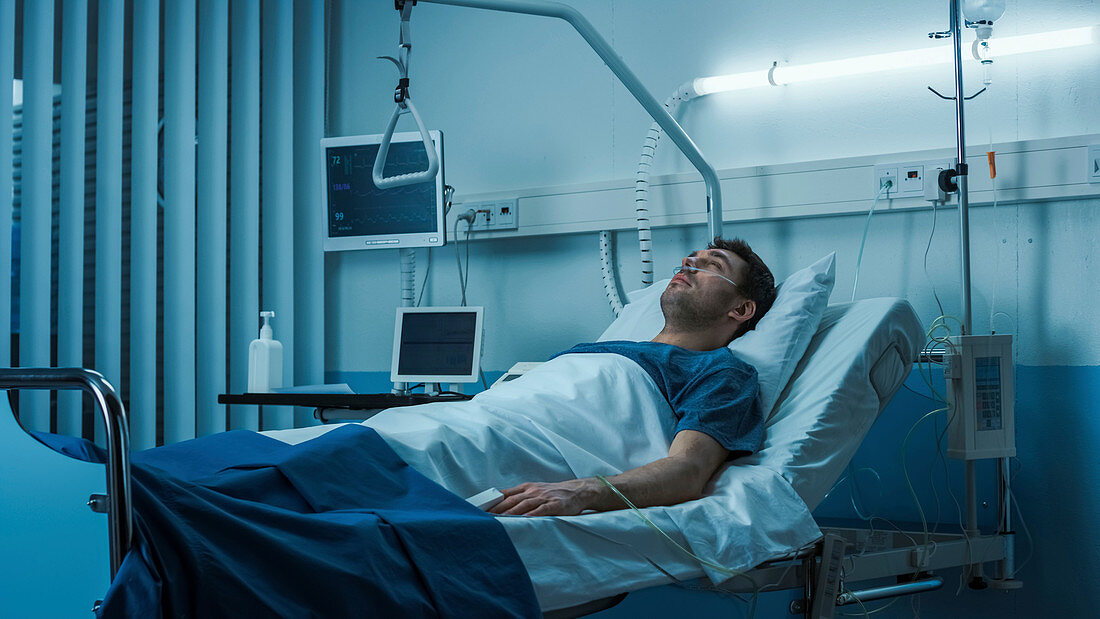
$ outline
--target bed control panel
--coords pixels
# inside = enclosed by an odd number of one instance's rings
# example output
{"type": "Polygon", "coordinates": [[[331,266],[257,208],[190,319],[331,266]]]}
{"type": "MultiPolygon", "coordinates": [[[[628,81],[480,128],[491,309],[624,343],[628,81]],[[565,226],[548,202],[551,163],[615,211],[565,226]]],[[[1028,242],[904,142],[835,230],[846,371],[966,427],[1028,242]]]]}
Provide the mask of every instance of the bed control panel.
{"type": "Polygon", "coordinates": [[[948,384],[947,395],[950,419],[950,440],[947,453],[952,458],[968,460],[1009,457],[1015,456],[1014,416],[1014,389],[1011,335],[991,335],[987,336],[957,336],[951,338],[951,353],[946,357],[945,376],[948,384]]]}

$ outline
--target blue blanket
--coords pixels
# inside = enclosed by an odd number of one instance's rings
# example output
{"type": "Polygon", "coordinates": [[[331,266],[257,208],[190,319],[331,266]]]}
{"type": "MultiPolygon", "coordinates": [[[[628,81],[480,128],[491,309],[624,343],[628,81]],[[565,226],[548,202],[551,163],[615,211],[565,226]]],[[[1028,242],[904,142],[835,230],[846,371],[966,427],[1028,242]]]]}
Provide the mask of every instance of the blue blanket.
{"type": "MultiPolygon", "coordinates": [[[[527,617],[540,615],[529,578],[502,526],[492,518],[408,467],[373,429],[349,424],[295,447],[253,432],[233,431],[133,454],[132,479],[135,531],[133,545],[103,602],[100,617],[156,617],[269,616],[304,617],[394,616],[441,617],[527,617]]],[[[38,435],[47,444],[72,456],[102,461],[102,454],[87,444],[52,435],[38,435]]]]}

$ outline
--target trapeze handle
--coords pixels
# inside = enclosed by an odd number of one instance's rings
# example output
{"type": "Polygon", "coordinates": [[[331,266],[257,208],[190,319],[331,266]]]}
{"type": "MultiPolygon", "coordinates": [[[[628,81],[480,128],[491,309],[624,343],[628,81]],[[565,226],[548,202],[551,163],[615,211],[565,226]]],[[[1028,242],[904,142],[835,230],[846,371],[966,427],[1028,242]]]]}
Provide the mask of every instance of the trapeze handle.
{"type": "Polygon", "coordinates": [[[390,119],[388,127],[380,144],[373,168],[372,178],[375,184],[379,189],[385,189],[430,181],[435,178],[439,168],[439,162],[434,144],[411,99],[405,98],[403,107],[400,103],[396,106],[390,119]],[[406,109],[411,112],[420,132],[428,159],[428,167],[425,171],[397,175],[387,178],[383,176],[383,170],[392,138],[399,118],[406,109]]]}

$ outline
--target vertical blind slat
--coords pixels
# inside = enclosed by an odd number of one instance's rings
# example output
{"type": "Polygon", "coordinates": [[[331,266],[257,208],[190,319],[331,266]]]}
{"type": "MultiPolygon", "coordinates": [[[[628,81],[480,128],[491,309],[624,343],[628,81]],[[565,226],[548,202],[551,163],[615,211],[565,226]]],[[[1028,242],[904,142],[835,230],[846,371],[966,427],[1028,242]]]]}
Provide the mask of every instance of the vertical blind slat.
{"type": "MultiPolygon", "coordinates": [[[[46,367],[50,365],[50,315],[53,118],[53,42],[54,2],[24,2],[23,75],[24,79],[22,177],[22,194],[20,230],[20,289],[19,362],[22,367],[46,367]]],[[[20,395],[20,419],[25,429],[45,432],[50,429],[48,392],[28,391],[20,395]]]]}
{"type": "Polygon", "coordinates": [[[195,212],[195,39],[196,13],[194,0],[167,0],[165,4],[164,149],[165,153],[164,298],[164,443],[172,443],[195,436],[195,212]]]}
{"type": "MultiPolygon", "coordinates": [[[[0,272],[11,273],[12,242],[13,182],[13,94],[15,23],[15,0],[0,0],[0,120],[0,174],[0,272]]],[[[0,367],[8,367],[11,363],[11,284],[0,286],[0,325],[4,332],[0,340],[0,367]]]]}
{"type": "MultiPolygon", "coordinates": [[[[231,185],[230,232],[230,326],[229,337],[230,383],[233,393],[244,393],[247,386],[247,358],[249,342],[257,336],[259,303],[259,185],[260,115],[259,104],[260,82],[260,16],[259,3],[249,0],[233,0],[231,4],[232,27],[231,106],[231,142],[230,173],[231,185]]],[[[230,409],[230,424],[232,429],[259,430],[258,410],[253,406],[237,406],[230,409]]]]}
{"type": "Polygon", "coordinates": [[[96,166],[95,317],[95,368],[117,387],[121,389],[122,303],[122,190],[123,51],[124,23],[123,0],[98,0],[98,15],[96,102],[96,166]]]}
{"type": "MultiPolygon", "coordinates": [[[[294,55],[298,60],[294,77],[296,83],[294,100],[296,173],[294,189],[295,289],[295,337],[296,347],[294,376],[302,384],[318,384],[324,382],[324,277],[321,218],[317,216],[316,193],[322,182],[319,143],[324,131],[324,0],[299,0],[296,4],[295,23],[298,29],[295,39],[294,55]]],[[[316,423],[309,409],[297,408],[295,414],[295,426],[304,426],[316,423]]]]}
{"type": "MultiPolygon", "coordinates": [[[[85,191],[85,148],[88,0],[66,0],[63,5],[61,68],[62,90],[61,96],[60,209],[58,258],[58,365],[64,367],[84,367],[83,353],[84,245],[85,191]]],[[[58,433],[79,437],[82,433],[82,394],[78,391],[63,391],[58,394],[58,433]]],[[[120,377],[108,376],[108,380],[115,381],[120,377]]]]}
{"type": "Polygon", "coordinates": [[[141,51],[133,54],[131,124],[131,210],[130,231],[131,253],[130,284],[130,404],[129,413],[131,444],[134,449],[146,449],[156,445],[157,344],[156,339],[157,231],[158,197],[157,182],[158,101],[159,87],[159,2],[138,2],[133,4],[133,49],[141,51]]]}
{"type": "MultiPolygon", "coordinates": [[[[269,0],[263,3],[262,80],[262,248],[261,261],[263,272],[262,302],[265,308],[275,311],[275,334],[283,345],[283,379],[285,384],[293,384],[294,354],[294,297],[293,180],[293,0],[269,0]]],[[[294,419],[290,407],[264,408],[264,429],[290,428],[294,419]]]]}
{"type": "Polygon", "coordinates": [[[227,240],[226,236],[227,158],[228,9],[226,0],[200,0],[199,55],[198,165],[197,254],[197,355],[202,361],[197,368],[196,399],[197,430],[200,436],[226,430],[225,408],[217,403],[217,395],[226,391],[226,296],[227,240]]]}

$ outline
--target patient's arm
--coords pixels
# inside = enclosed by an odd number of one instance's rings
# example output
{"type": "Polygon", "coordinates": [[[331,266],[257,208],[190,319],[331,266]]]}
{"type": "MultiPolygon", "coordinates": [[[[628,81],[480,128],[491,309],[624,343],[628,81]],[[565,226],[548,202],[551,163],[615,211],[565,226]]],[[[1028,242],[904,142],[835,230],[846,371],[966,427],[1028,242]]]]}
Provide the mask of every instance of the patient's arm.
{"type": "MultiPolygon", "coordinates": [[[[707,434],[691,430],[683,430],[675,436],[667,457],[611,477],[606,478],[637,507],[676,504],[701,497],[704,486],[728,455],[728,451],[707,434]]],[[[502,491],[506,498],[489,511],[496,514],[537,516],[578,514],[586,510],[605,511],[626,508],[625,503],[597,478],[585,478],[555,483],[526,483],[502,491]]]]}

